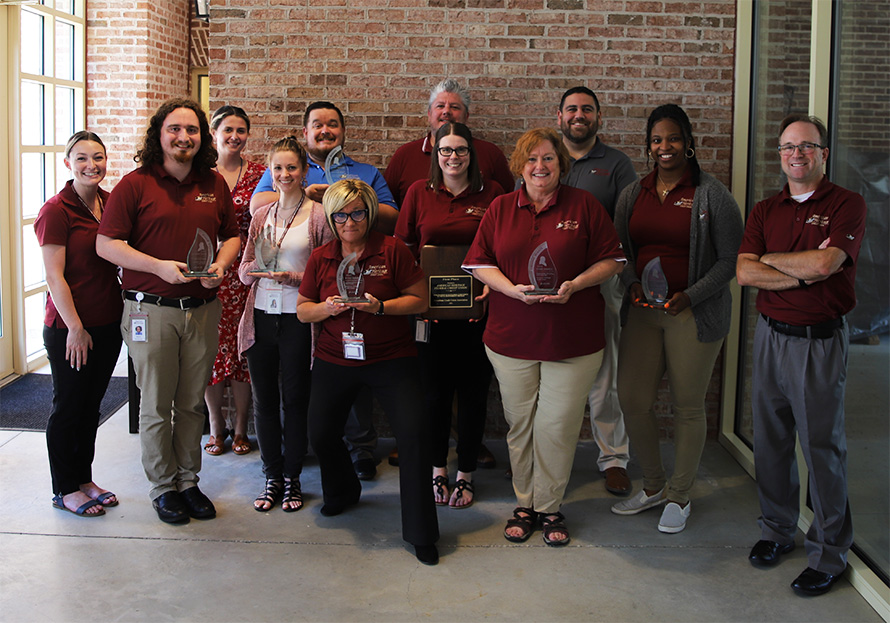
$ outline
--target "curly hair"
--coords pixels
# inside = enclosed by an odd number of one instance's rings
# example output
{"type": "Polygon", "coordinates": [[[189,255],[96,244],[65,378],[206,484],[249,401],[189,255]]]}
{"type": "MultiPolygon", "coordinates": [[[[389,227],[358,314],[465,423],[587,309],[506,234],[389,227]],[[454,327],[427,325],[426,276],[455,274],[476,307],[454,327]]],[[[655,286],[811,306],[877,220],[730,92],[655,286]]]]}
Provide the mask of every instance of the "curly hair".
{"type": "Polygon", "coordinates": [[[552,128],[546,128],[542,127],[529,130],[519,138],[509,161],[510,169],[514,176],[521,178],[525,166],[528,160],[530,153],[542,143],[546,141],[552,145],[557,154],[560,178],[567,173],[571,164],[570,156],[559,134],[552,128]]]}
{"type": "Polygon", "coordinates": [[[151,118],[140,148],[134,157],[134,161],[141,166],[148,166],[164,163],[164,155],[160,139],[161,129],[166,118],[176,109],[185,108],[193,111],[197,115],[200,131],[200,147],[192,162],[192,169],[201,172],[208,171],[216,165],[218,155],[213,143],[206,114],[198,103],[188,98],[176,98],[164,102],[151,118]]]}

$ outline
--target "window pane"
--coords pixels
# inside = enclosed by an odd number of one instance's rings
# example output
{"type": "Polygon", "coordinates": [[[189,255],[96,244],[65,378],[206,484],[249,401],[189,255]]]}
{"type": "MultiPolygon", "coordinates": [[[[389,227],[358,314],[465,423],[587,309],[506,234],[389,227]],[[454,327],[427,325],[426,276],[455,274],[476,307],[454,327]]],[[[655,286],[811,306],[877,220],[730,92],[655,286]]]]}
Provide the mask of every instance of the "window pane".
{"type": "Polygon", "coordinates": [[[68,180],[72,178],[70,171],[66,167],[64,163],[65,154],[61,152],[56,154],[56,180],[54,188],[58,191],[60,191],[68,180]]]}
{"type": "Polygon", "coordinates": [[[59,11],[63,12],[74,15],[74,0],[55,0],[55,8],[59,11]]]}
{"type": "Polygon", "coordinates": [[[835,29],[837,63],[832,81],[836,85],[830,123],[829,175],[832,181],[864,196],[867,206],[866,231],[857,260],[856,283],[857,306],[847,316],[850,332],[850,344],[845,407],[850,504],[855,528],[854,546],[886,576],[890,574],[890,471],[890,420],[886,417],[890,410],[890,337],[888,333],[890,286],[887,245],[890,196],[890,107],[890,58],[887,54],[887,22],[874,19],[887,10],[883,0],[858,0],[840,3],[840,20],[835,29]]]}
{"type": "Polygon", "coordinates": [[[44,145],[44,85],[28,81],[21,81],[21,133],[23,145],[44,145]]]}
{"type": "Polygon", "coordinates": [[[23,237],[22,241],[23,255],[24,282],[26,289],[41,284],[45,279],[44,264],[43,266],[42,255],[34,230],[33,225],[27,225],[23,227],[23,237]]]}
{"type": "Polygon", "coordinates": [[[38,153],[27,153],[22,155],[22,218],[26,219],[35,217],[46,200],[45,191],[45,168],[44,164],[45,155],[38,153]]]}
{"type": "Polygon", "coordinates": [[[28,357],[41,352],[44,348],[42,332],[44,324],[46,293],[42,292],[25,298],[25,305],[26,352],[28,357]]]}
{"type": "MultiPolygon", "coordinates": [[[[809,64],[811,39],[812,5],[811,0],[764,0],[754,3],[754,59],[751,111],[751,126],[749,150],[749,176],[746,213],[750,212],[754,204],[778,192],[784,184],[778,155],[776,151],[778,127],[782,119],[791,112],[808,111],[809,64]]],[[[758,315],[755,308],[756,288],[744,288],[742,302],[742,316],[746,321],[742,328],[744,342],[741,346],[744,353],[740,361],[739,372],[740,404],[737,410],[736,433],[753,447],[753,424],[751,406],[751,358],[755,325],[758,315]]]]}
{"type": "Polygon", "coordinates": [[[56,119],[55,140],[55,145],[65,145],[68,139],[74,132],[75,123],[74,112],[74,108],[75,94],[74,89],[67,87],[56,87],[55,115],[56,119]]]}
{"type": "Polygon", "coordinates": [[[21,66],[22,72],[39,75],[43,74],[44,61],[43,44],[44,17],[23,8],[21,12],[21,66]]]}
{"type": "Polygon", "coordinates": [[[74,25],[56,19],[55,26],[55,77],[62,79],[70,80],[74,80],[74,25]]]}

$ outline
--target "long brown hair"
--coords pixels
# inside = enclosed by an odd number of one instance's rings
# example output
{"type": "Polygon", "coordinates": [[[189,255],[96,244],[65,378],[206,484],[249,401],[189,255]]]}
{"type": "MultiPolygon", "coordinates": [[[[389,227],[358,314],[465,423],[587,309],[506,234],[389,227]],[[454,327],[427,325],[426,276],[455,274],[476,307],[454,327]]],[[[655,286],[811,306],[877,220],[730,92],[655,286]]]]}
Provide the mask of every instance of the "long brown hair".
{"type": "Polygon", "coordinates": [[[184,108],[191,110],[196,114],[199,124],[201,145],[192,162],[192,169],[201,172],[210,171],[216,164],[218,155],[213,143],[206,114],[196,101],[186,98],[174,98],[163,103],[151,118],[141,146],[134,157],[134,161],[141,166],[148,166],[158,164],[163,164],[164,156],[160,140],[161,129],[167,116],[177,109],[184,108]]]}

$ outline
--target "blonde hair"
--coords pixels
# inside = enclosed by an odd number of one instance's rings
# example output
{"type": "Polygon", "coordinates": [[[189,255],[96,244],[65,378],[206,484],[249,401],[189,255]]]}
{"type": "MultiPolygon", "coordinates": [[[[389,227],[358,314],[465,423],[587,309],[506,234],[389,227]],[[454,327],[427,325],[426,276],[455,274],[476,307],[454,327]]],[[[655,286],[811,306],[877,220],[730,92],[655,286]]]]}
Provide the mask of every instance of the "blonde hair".
{"type": "Polygon", "coordinates": [[[327,223],[335,235],[339,240],[339,235],[331,217],[333,213],[339,212],[356,199],[360,198],[368,212],[368,232],[375,226],[379,210],[377,197],[373,188],[360,179],[343,179],[326,188],[323,198],[323,206],[327,223]]]}
{"type": "Polygon", "coordinates": [[[571,164],[570,156],[558,133],[554,129],[543,127],[530,130],[523,134],[519,139],[511,156],[509,164],[511,172],[517,177],[522,177],[522,173],[531,152],[546,140],[551,143],[558,156],[560,178],[567,173],[571,164]]]}

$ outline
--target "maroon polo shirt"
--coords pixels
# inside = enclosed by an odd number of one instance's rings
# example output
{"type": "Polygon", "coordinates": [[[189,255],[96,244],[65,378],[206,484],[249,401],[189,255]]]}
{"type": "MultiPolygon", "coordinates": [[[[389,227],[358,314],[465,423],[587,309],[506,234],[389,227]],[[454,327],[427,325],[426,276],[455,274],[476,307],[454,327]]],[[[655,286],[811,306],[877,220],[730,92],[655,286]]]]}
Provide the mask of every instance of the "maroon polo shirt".
{"type": "MultiPolygon", "coordinates": [[[[219,241],[240,236],[230,191],[223,177],[214,171],[199,173],[193,169],[182,182],[170,174],[160,165],[140,167],[123,177],[111,194],[99,231],[104,236],[127,241],[131,247],[158,259],[185,262],[199,227],[210,236],[215,248],[219,241]]],[[[186,297],[211,298],[215,292],[204,288],[198,279],[186,284],[170,284],[153,274],[123,269],[123,288],[168,297],[186,297]]]]}
{"type": "MultiPolygon", "coordinates": [[[[594,264],[605,259],[624,260],[614,225],[602,205],[588,192],[561,184],[551,203],[536,214],[524,188],[496,198],[484,216],[476,236],[463,265],[465,269],[496,266],[513,284],[529,284],[528,260],[538,246],[546,241],[558,273],[559,283],[575,277],[594,264]]],[[[591,354],[604,348],[604,303],[597,286],[576,292],[564,305],[545,303],[530,305],[494,291],[490,294],[489,315],[483,339],[486,345],[497,353],[518,359],[553,361],[591,354]]]]}
{"type": "Polygon", "coordinates": [[[753,254],[759,257],[772,252],[793,252],[818,249],[825,239],[830,238],[829,246],[843,250],[848,256],[841,271],[824,280],[807,287],[778,291],[758,290],[756,305],[759,312],[776,320],[798,326],[817,324],[837,318],[850,311],[856,304],[854,285],[858,253],[864,236],[866,217],[866,204],[862,197],[823,178],[813,195],[801,204],[791,198],[787,183],[780,193],[756,204],[747,220],[745,233],[739,252],[753,254]]]}
{"type": "MultiPolygon", "coordinates": [[[[355,331],[364,335],[366,357],[364,361],[344,359],[342,333],[350,331],[352,312],[347,310],[321,322],[321,332],[316,344],[315,356],[330,363],[347,366],[359,366],[397,358],[417,355],[412,324],[413,316],[374,315],[360,310],[354,313],[355,331]]],[[[363,276],[363,292],[368,292],[383,302],[400,296],[403,290],[423,280],[424,275],[407,246],[397,239],[372,230],[359,261],[363,276]]],[[[339,296],[336,280],[337,271],[343,258],[339,239],[314,249],[307,263],[299,291],[302,296],[314,302],[324,301],[330,296],[339,296]]]]}
{"type": "MultiPolygon", "coordinates": [[[[40,246],[57,245],[65,247],[65,259],[64,278],[70,290],[77,313],[84,327],[93,327],[107,325],[120,321],[123,306],[116,266],[96,254],[96,240],[99,224],[91,213],[82,203],[73,189],[73,181],[68,181],[63,189],[42,207],[34,223],[34,229],[40,246]]],[[[56,328],[67,328],[50,295],[46,302],[45,325],[56,328]]],[[[100,188],[99,195],[103,203],[107,203],[109,194],[100,188]]]]}
{"type": "Polygon", "coordinates": [[[688,288],[689,264],[690,227],[693,201],[696,189],[691,183],[691,175],[688,171],[670,192],[663,203],[659,200],[660,194],[656,187],[657,172],[653,171],[641,181],[641,190],[635,202],[629,224],[629,236],[637,252],[636,269],[640,278],[646,265],[656,257],[661,257],[661,266],[669,284],[668,297],[688,288]]]}
{"type": "Polygon", "coordinates": [[[482,218],[492,200],[504,192],[497,182],[485,182],[480,192],[470,193],[466,190],[457,196],[453,196],[444,186],[436,191],[430,188],[427,180],[419,180],[410,187],[400,210],[395,232],[396,237],[404,241],[416,256],[424,245],[467,245],[472,243],[482,218]]]}
{"type": "MultiPolygon", "coordinates": [[[[432,144],[429,134],[423,138],[407,143],[398,148],[392,157],[384,173],[384,177],[398,204],[401,208],[411,185],[416,181],[429,179],[431,166],[432,144]]],[[[503,152],[495,144],[479,139],[474,139],[473,143],[479,167],[484,181],[495,181],[504,189],[512,189],[515,182],[503,152]]]]}

